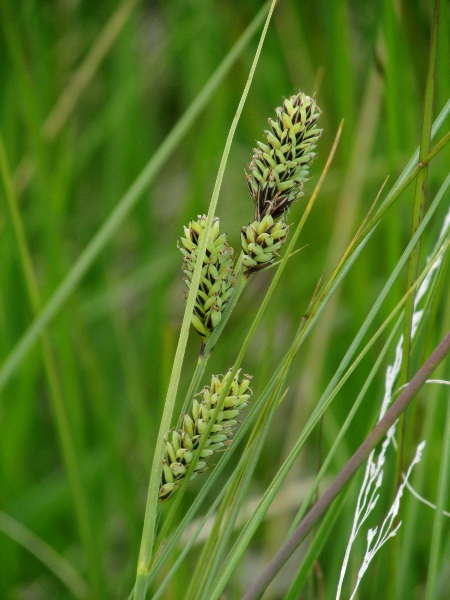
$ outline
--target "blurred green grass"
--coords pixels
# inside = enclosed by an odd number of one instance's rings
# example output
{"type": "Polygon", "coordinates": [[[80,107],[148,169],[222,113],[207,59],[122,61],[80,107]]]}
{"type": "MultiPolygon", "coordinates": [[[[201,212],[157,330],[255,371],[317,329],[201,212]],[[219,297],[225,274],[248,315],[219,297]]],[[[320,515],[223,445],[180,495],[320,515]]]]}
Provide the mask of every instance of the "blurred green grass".
{"type": "MultiPolygon", "coordinates": [[[[42,298],[46,300],[261,6],[258,2],[187,1],[106,3],[4,0],[1,7],[0,72],[0,126],[20,203],[20,209],[42,298]],[[57,136],[42,127],[76,69],[98,39],[109,18],[121,4],[130,4],[130,13],[57,136]]],[[[205,110],[50,327],[49,331],[94,528],[93,533],[105,584],[104,597],[126,597],[133,583],[149,468],[184,306],[180,260],[175,241],[187,220],[206,211],[225,139],[253,58],[256,38],[244,52],[205,110]]],[[[238,245],[240,226],[250,221],[253,210],[243,175],[253,146],[282,97],[301,90],[317,94],[324,130],[313,171],[317,180],[341,118],[346,124],[336,159],[300,242],[308,246],[290,262],[245,360],[244,370],[253,374],[256,395],[285,350],[324,270],[328,276],[388,175],[394,180],[419,142],[432,6],[418,1],[402,4],[331,0],[313,3],[284,0],[277,8],[230,155],[217,211],[232,243],[238,245]]],[[[40,346],[33,348],[2,394],[0,413],[0,507],[60,552],[85,576],[87,571],[69,486],[53,419],[40,346]]],[[[340,360],[408,240],[413,189],[394,206],[347,277],[335,307],[331,306],[291,370],[290,391],[276,418],[273,444],[263,452],[254,485],[255,494],[269,482],[286,451],[286,440],[299,430],[340,360]]],[[[0,352],[3,361],[33,319],[3,189],[0,210],[0,352]]],[[[51,573],[22,547],[0,532],[0,599],[72,597],[51,573]]],[[[250,283],[207,370],[222,373],[232,362],[270,278],[270,272],[250,283]]],[[[324,419],[324,445],[329,447],[380,348],[374,348],[324,419]]],[[[449,8],[442,2],[435,108],[438,113],[450,95],[449,8]]],[[[342,462],[367,433],[368,417],[376,418],[383,379],[373,389],[374,403],[358,416],[339,458],[342,462]]],[[[347,529],[337,524],[336,545],[325,549],[320,562],[331,598],[347,529]]],[[[408,574],[419,596],[427,565],[427,549],[417,533],[408,574]]],[[[281,520],[255,540],[267,556],[283,538],[288,526],[281,520]]],[[[428,186],[431,199],[445,176],[450,155],[447,148],[431,165],[428,186]]],[[[294,475],[299,478],[311,475],[319,450],[312,441],[294,475]]],[[[438,341],[449,320],[449,305],[441,301],[431,335],[438,341]]],[[[444,206],[423,241],[423,258],[431,248],[442,224],[444,206]]],[[[184,386],[196,361],[199,340],[193,335],[188,344],[184,386]]],[[[436,417],[430,435],[437,441],[426,461],[438,461],[442,418],[436,417]]],[[[438,471],[430,469],[422,493],[434,496],[438,471]]],[[[167,597],[181,598],[188,565],[167,597]]],[[[401,281],[386,306],[384,317],[404,293],[401,281]]],[[[432,522],[431,510],[416,526],[426,532],[432,522]]],[[[436,411],[441,411],[444,394],[436,390],[436,411]]],[[[289,213],[289,221],[298,222],[299,205],[289,213]]],[[[377,591],[367,585],[364,598],[377,597],[377,591]]],[[[379,560],[379,572],[385,572],[388,558],[379,560]]],[[[186,503],[200,483],[195,482],[186,496],[186,503]]]]}

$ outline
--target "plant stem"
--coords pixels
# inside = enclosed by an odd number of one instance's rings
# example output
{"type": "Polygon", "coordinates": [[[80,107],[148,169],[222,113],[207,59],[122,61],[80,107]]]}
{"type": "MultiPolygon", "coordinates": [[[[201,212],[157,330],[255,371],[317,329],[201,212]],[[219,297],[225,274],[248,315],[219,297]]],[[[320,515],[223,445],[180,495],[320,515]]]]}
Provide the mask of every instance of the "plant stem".
{"type": "MultiPolygon", "coordinates": [[[[422,124],[422,130],[419,155],[419,164],[428,153],[430,148],[434,98],[437,51],[437,43],[439,27],[439,6],[440,0],[435,0],[432,34],[429,56],[422,124]]],[[[415,308],[415,292],[409,298],[405,306],[403,333],[402,360],[399,377],[399,386],[404,385],[409,380],[412,339],[413,316],[415,308]]],[[[411,225],[411,238],[415,233],[424,217],[428,172],[428,164],[418,174],[416,180],[411,225]]],[[[405,445],[406,428],[405,415],[402,415],[399,421],[398,432],[398,451],[396,465],[396,487],[400,486],[402,476],[405,445]]],[[[397,577],[399,557],[399,541],[397,537],[391,548],[392,557],[388,577],[392,582],[388,587],[389,591],[387,600],[394,600],[398,591],[394,581],[397,577]]],[[[417,278],[419,270],[421,243],[422,238],[420,237],[409,258],[407,268],[406,289],[408,290],[417,278]]]]}
{"type": "MultiPolygon", "coordinates": [[[[419,157],[420,163],[429,152],[431,133],[437,52],[437,42],[439,26],[439,0],[435,0],[434,18],[427,77],[420,148],[419,157]]],[[[403,355],[400,376],[400,386],[408,381],[409,374],[411,343],[412,319],[414,311],[415,295],[412,295],[405,306],[405,313],[403,339],[403,355]]],[[[418,173],[416,181],[411,228],[411,237],[415,233],[424,216],[426,191],[428,172],[428,164],[418,173]]],[[[417,277],[419,266],[421,242],[421,237],[412,252],[408,262],[406,289],[409,289],[417,277]]]]}
{"type": "MultiPolygon", "coordinates": [[[[161,465],[164,449],[162,441],[162,437],[169,428],[175,402],[184,354],[186,346],[195,299],[200,281],[201,271],[217,202],[232,140],[253,78],[276,1],[273,0],[270,7],[251,68],[249,75],[227,138],[209,208],[204,234],[201,241],[196,265],[192,279],[171,376],[155,450],[148,491],[143,530],[136,577],[135,600],[145,600],[147,577],[151,561],[154,541],[158,498],[158,492],[161,476],[161,465]]],[[[190,469],[192,473],[196,461],[194,456],[190,469]]],[[[201,443],[196,454],[197,458],[203,449],[201,443]]],[[[223,401],[228,390],[223,389],[223,401]]],[[[189,471],[186,478],[183,488],[189,479],[189,471]]],[[[216,412],[220,409],[220,402],[217,403],[216,412]]],[[[206,435],[203,440],[203,447],[206,442],[206,435]]],[[[211,419],[210,428],[213,428],[211,419]]],[[[232,379],[233,375],[230,379],[230,386],[232,379]]]]}
{"type": "Polygon", "coordinates": [[[440,558],[440,549],[442,542],[444,515],[446,500],[449,497],[448,490],[450,467],[450,402],[448,402],[447,407],[446,423],[444,433],[442,455],[440,469],[438,490],[431,542],[427,586],[425,600],[434,600],[438,598],[438,570],[440,558]]]}
{"type": "Polygon", "coordinates": [[[243,274],[240,274],[233,292],[222,314],[222,318],[219,324],[208,338],[206,344],[202,346],[197,364],[182,406],[181,413],[178,422],[177,428],[181,428],[182,415],[188,411],[194,395],[197,392],[207,364],[217,341],[243,290],[247,279],[243,274]]]}
{"type": "Polygon", "coordinates": [[[444,359],[450,351],[450,331],[444,338],[410,382],[382,419],[378,423],[325,492],[299,525],[289,539],[281,548],[273,559],[246,593],[243,600],[254,600],[258,599],[288,559],[302,542],[315,524],[331,505],[367,458],[372,450],[383,438],[388,430],[405,410],[434,370],[444,359]]]}

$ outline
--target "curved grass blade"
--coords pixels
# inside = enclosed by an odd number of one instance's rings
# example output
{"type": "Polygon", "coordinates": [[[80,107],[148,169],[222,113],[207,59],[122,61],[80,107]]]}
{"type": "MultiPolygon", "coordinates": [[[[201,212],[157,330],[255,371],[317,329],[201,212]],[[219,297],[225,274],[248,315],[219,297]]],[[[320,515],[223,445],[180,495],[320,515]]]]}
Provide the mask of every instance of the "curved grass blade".
{"type": "Polygon", "coordinates": [[[0,510],[0,530],[23,547],[45,565],[67,588],[75,598],[82,600],[88,598],[88,588],[87,584],[78,572],[64,557],[59,554],[43,540],[27,528],[7,514],[0,510]]]}

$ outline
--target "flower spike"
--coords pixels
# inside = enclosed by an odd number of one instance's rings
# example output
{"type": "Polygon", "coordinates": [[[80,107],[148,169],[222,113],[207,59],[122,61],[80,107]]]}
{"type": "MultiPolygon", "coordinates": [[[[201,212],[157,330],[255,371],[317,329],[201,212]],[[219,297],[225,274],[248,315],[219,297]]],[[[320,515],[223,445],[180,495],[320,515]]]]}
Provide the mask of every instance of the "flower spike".
{"type": "MultiPolygon", "coordinates": [[[[223,387],[228,384],[231,372],[231,368],[224,376],[212,375],[211,386],[207,386],[193,399],[192,414],[184,414],[181,429],[168,431],[164,436],[165,450],[162,466],[162,474],[159,498],[162,502],[170,499],[183,482],[190,463],[196,450],[199,446],[219,400],[223,387]]],[[[251,396],[251,390],[249,386],[251,377],[246,375],[239,381],[240,370],[234,378],[228,393],[216,418],[197,463],[191,475],[191,480],[206,469],[206,464],[205,460],[217,452],[225,449],[230,445],[233,428],[237,423],[236,418],[246,407],[251,396]]]]}
{"type": "Polygon", "coordinates": [[[246,177],[250,194],[255,204],[255,221],[261,221],[266,215],[270,215],[275,219],[283,215],[292,203],[303,195],[303,185],[309,174],[309,168],[316,156],[314,152],[315,144],[323,131],[315,126],[321,112],[314,99],[301,92],[284,100],[283,106],[276,109],[276,120],[269,119],[270,131],[265,131],[265,142],[257,142],[246,177]]]}
{"type": "MultiPolygon", "coordinates": [[[[220,234],[220,220],[215,216],[210,232],[199,285],[192,318],[192,325],[202,337],[208,337],[221,320],[222,312],[232,293],[236,276],[232,267],[233,257],[233,250],[226,240],[226,234],[220,234]]],[[[186,276],[185,283],[189,289],[197,260],[200,244],[206,224],[207,216],[199,216],[197,221],[190,221],[189,226],[184,228],[184,237],[180,238],[178,246],[184,258],[183,270],[186,276]]]]}

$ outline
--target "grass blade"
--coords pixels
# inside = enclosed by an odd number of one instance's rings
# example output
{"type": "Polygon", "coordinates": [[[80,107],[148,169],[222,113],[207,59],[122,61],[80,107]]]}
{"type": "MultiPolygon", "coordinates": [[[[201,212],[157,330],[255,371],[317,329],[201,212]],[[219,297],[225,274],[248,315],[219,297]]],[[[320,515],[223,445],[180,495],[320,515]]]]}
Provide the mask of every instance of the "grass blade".
{"type": "Polygon", "coordinates": [[[163,165],[168,159],[206,105],[258,28],[267,11],[265,6],[256,16],[207,83],[152,157],[102,226],[92,239],[36,318],[11,351],[0,369],[0,391],[3,389],[26,355],[37,340],[41,332],[56,316],[130,212],[139,200],[143,193],[154,180],[163,165]]]}
{"type": "MultiPolygon", "coordinates": [[[[158,492],[161,476],[161,465],[164,451],[162,440],[164,433],[169,429],[177,392],[181,369],[189,331],[193,309],[200,280],[203,261],[205,255],[209,233],[211,228],[228,156],[238,121],[248,94],[275,4],[272,2],[261,36],[248,79],[231,126],[223,154],[209,208],[208,215],[203,237],[200,244],[196,267],[193,275],[182,325],[164,409],[156,445],[149,486],[141,546],[139,555],[134,598],[138,600],[144,600],[146,593],[147,577],[152,554],[155,532],[158,492]]],[[[191,473],[195,465],[195,458],[191,465],[191,473]]],[[[189,479],[189,472],[186,477],[186,483],[189,479]]],[[[201,444],[197,453],[202,451],[201,444]]]]}
{"type": "Polygon", "coordinates": [[[358,469],[364,463],[371,451],[384,436],[389,428],[401,415],[435,369],[450,352],[450,332],[449,332],[412,379],[405,389],[356,452],[341,472],[300,524],[288,541],[280,550],[252,587],[248,590],[243,600],[254,600],[259,597],[278,571],[309,532],[314,524],[324,513],[358,469]]]}

